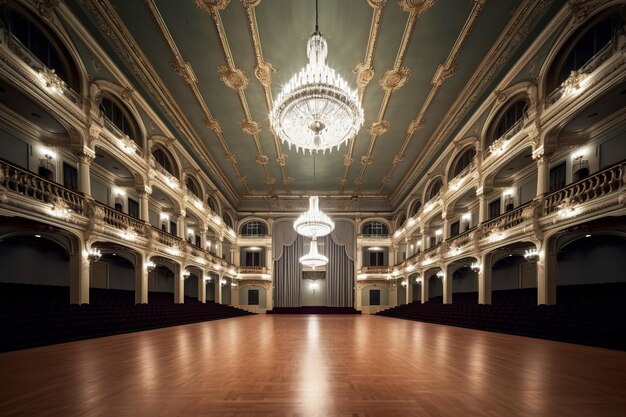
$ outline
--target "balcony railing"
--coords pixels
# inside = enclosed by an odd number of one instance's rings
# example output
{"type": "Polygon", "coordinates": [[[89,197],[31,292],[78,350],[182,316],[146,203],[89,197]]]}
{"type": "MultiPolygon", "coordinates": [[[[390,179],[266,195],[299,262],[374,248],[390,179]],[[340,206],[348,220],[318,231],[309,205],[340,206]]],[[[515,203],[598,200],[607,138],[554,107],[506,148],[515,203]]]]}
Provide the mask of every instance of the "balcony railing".
{"type": "Polygon", "coordinates": [[[446,242],[457,247],[461,247],[471,242],[473,237],[472,233],[477,227],[475,226],[453,237],[449,238],[446,242]]]}
{"type": "Polygon", "coordinates": [[[238,273],[241,274],[252,274],[257,275],[265,274],[269,273],[267,267],[263,266],[240,266],[238,269],[238,273]]]}
{"type": "MultiPolygon", "coordinates": [[[[53,71],[42,62],[12,34],[9,31],[4,25],[0,24],[0,31],[4,32],[5,36],[3,37],[6,41],[8,48],[27,65],[35,71],[41,78],[41,74],[46,70],[53,71]]],[[[63,96],[70,100],[73,104],[80,105],[81,103],[81,96],[66,85],[63,81],[59,86],[59,90],[63,96]]],[[[44,82],[43,76],[41,81],[44,82]]]]}
{"type": "Polygon", "coordinates": [[[142,157],[142,151],[139,145],[131,138],[126,134],[119,129],[114,123],[105,116],[103,116],[105,129],[111,133],[117,139],[118,143],[116,143],[117,146],[122,148],[123,151],[128,154],[132,154],[134,153],[142,157]]]}
{"type": "Polygon", "coordinates": [[[567,217],[567,210],[574,211],[576,205],[618,190],[625,185],[626,178],[626,161],[621,162],[552,193],[545,196],[543,209],[545,214],[550,214],[562,210],[567,217]]]}
{"type": "Polygon", "coordinates": [[[185,248],[185,241],[178,237],[164,231],[156,227],[152,226],[152,231],[155,238],[158,243],[175,248],[181,249],[181,250],[185,248]]]}
{"type": "Polygon", "coordinates": [[[45,179],[33,173],[0,159],[0,185],[12,191],[32,198],[43,203],[51,203],[51,209],[58,213],[69,213],[69,211],[82,215],[85,209],[85,199],[82,194],[45,179]]]}
{"type": "Polygon", "coordinates": [[[138,236],[145,237],[146,233],[146,223],[142,220],[138,219],[114,209],[101,203],[96,203],[104,212],[104,222],[109,225],[115,228],[129,233],[133,233],[138,236]]]}
{"type": "Polygon", "coordinates": [[[495,230],[501,231],[506,230],[521,224],[524,220],[524,215],[525,209],[533,202],[530,201],[522,205],[521,205],[516,208],[490,220],[480,225],[482,236],[487,236],[491,232],[495,230]]]}
{"type": "Polygon", "coordinates": [[[361,269],[361,273],[366,274],[386,274],[391,273],[391,268],[388,266],[363,266],[361,269]]]}
{"type": "Polygon", "coordinates": [[[507,144],[506,142],[515,136],[519,132],[523,130],[526,120],[525,116],[521,118],[503,134],[491,143],[488,149],[489,155],[497,155],[504,151],[507,144]]]}

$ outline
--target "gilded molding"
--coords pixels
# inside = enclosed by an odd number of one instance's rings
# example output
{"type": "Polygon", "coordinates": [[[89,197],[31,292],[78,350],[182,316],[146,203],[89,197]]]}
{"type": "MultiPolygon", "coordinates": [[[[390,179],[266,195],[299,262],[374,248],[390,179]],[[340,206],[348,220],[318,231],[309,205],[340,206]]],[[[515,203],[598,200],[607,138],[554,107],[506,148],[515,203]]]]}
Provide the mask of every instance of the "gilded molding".
{"type": "Polygon", "coordinates": [[[405,159],[405,155],[403,154],[395,154],[393,158],[392,163],[394,165],[396,165],[403,161],[405,159]]]}
{"type": "Polygon", "coordinates": [[[285,154],[281,154],[276,158],[276,162],[279,166],[284,167],[286,164],[286,156],[285,154]]]}
{"type": "Polygon", "coordinates": [[[261,130],[259,123],[255,121],[244,119],[240,122],[243,131],[248,134],[250,135],[254,135],[258,134],[261,130]]]}
{"type": "Polygon", "coordinates": [[[261,154],[257,154],[255,158],[255,160],[258,164],[263,165],[267,165],[269,162],[269,157],[266,155],[261,154]]]}
{"type": "Polygon", "coordinates": [[[266,184],[271,185],[275,184],[276,180],[276,178],[272,177],[266,177],[264,180],[264,181],[266,184]]]}
{"type": "Polygon", "coordinates": [[[443,82],[454,74],[456,70],[456,64],[449,66],[439,65],[435,73],[431,82],[434,85],[441,86],[443,82]]]}
{"type": "Polygon", "coordinates": [[[363,155],[360,160],[361,164],[365,166],[369,165],[373,163],[375,159],[374,156],[370,155],[363,155]]]}
{"type": "Polygon", "coordinates": [[[387,132],[390,126],[388,122],[383,120],[381,121],[375,122],[370,125],[368,129],[369,133],[372,135],[381,135],[387,132]]]}
{"type": "Polygon", "coordinates": [[[423,126],[425,121],[423,117],[419,117],[417,118],[412,120],[409,125],[407,129],[407,134],[412,135],[423,126]]]}
{"type": "Polygon", "coordinates": [[[221,135],[222,133],[222,129],[220,124],[217,119],[211,118],[213,119],[211,119],[206,118],[205,121],[206,126],[212,130],[216,135],[221,135]]]}
{"type": "Polygon", "coordinates": [[[359,89],[364,89],[370,82],[374,75],[374,70],[371,65],[367,64],[360,63],[353,71],[356,75],[357,81],[357,85],[359,89]]]}
{"type": "Polygon", "coordinates": [[[376,9],[381,9],[385,7],[387,2],[387,0],[367,0],[369,5],[373,8],[376,9]]]}
{"type": "Polygon", "coordinates": [[[255,76],[264,87],[270,87],[271,81],[272,73],[276,71],[270,63],[264,62],[259,62],[255,68],[255,76]]]}
{"type": "Polygon", "coordinates": [[[344,154],[343,162],[344,166],[348,167],[352,164],[353,160],[353,159],[350,154],[346,154],[345,156],[344,154]]]}
{"type": "Polygon", "coordinates": [[[221,81],[228,87],[234,90],[242,90],[246,88],[249,82],[249,80],[241,69],[233,68],[226,66],[221,66],[217,69],[218,71],[218,75],[221,81]]]}
{"type": "Polygon", "coordinates": [[[195,3],[198,8],[206,12],[210,13],[212,9],[223,10],[228,6],[230,0],[195,0],[195,3]]]}
{"type": "Polygon", "coordinates": [[[48,20],[52,17],[53,12],[57,10],[60,0],[36,0],[35,5],[38,11],[42,17],[48,20]]]}
{"type": "Polygon", "coordinates": [[[408,67],[403,67],[396,69],[391,69],[386,71],[380,81],[380,85],[382,86],[384,90],[390,92],[394,92],[398,90],[403,86],[404,86],[409,77],[411,73],[411,69],[408,67]]]}
{"type": "Polygon", "coordinates": [[[189,63],[182,60],[182,57],[177,57],[171,64],[177,74],[189,85],[197,83],[197,78],[194,72],[192,67],[189,63]]]}
{"type": "Polygon", "coordinates": [[[409,13],[414,14],[418,16],[422,14],[428,10],[435,4],[436,0],[399,0],[398,3],[402,10],[409,13]]]}

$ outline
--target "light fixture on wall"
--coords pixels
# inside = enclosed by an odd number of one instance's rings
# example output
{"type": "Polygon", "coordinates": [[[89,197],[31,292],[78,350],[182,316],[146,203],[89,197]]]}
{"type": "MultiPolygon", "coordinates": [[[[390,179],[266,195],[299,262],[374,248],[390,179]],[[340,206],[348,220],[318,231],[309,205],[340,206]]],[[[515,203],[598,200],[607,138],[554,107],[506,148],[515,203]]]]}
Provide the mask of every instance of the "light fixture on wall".
{"type": "Polygon", "coordinates": [[[183,278],[185,279],[189,278],[191,274],[189,270],[185,269],[182,274],[183,278]]]}
{"type": "Polygon", "coordinates": [[[299,260],[301,264],[305,267],[315,269],[327,265],[328,261],[327,257],[321,254],[319,254],[318,250],[316,237],[312,237],[310,245],[309,253],[301,256],[299,260]]]}
{"type": "Polygon", "coordinates": [[[473,270],[472,271],[476,272],[479,271],[480,267],[480,266],[479,262],[472,262],[471,266],[469,267],[473,270]]]}
{"type": "Polygon", "coordinates": [[[539,258],[540,255],[538,250],[536,248],[533,248],[525,250],[524,257],[527,260],[531,262],[536,262],[539,258]]]}
{"type": "Polygon", "coordinates": [[[156,267],[156,266],[155,262],[151,261],[147,261],[145,265],[148,272],[152,272],[156,267]]]}
{"type": "Polygon", "coordinates": [[[407,282],[406,280],[402,280],[401,283],[402,286],[405,287],[407,286],[407,282]]]}
{"type": "Polygon", "coordinates": [[[208,283],[212,282],[212,277],[209,275],[205,275],[204,277],[204,281],[208,283]]]}
{"type": "Polygon", "coordinates": [[[220,282],[222,286],[226,285],[228,283],[226,279],[222,278],[220,282]]]}
{"type": "Polygon", "coordinates": [[[321,237],[327,235],[333,231],[335,226],[333,221],[322,211],[319,208],[319,198],[316,196],[309,196],[309,210],[301,214],[294,222],[294,228],[297,233],[303,236],[311,238],[316,237],[321,237]]]}
{"type": "Polygon", "coordinates": [[[318,4],[316,0],[316,22],[315,31],[310,37],[307,43],[308,64],[292,77],[277,97],[269,115],[271,128],[283,142],[299,151],[320,152],[331,151],[338,148],[355,136],[363,125],[364,115],[356,89],[351,89],[348,84],[342,77],[325,63],[329,46],[319,30],[318,19],[318,4]]]}
{"type": "Polygon", "coordinates": [[[96,248],[92,248],[88,251],[87,255],[87,259],[91,262],[98,262],[102,256],[101,251],[98,249],[96,248]]]}
{"type": "Polygon", "coordinates": [[[418,276],[418,277],[415,278],[415,283],[420,284],[422,283],[422,278],[418,276]]]}
{"type": "Polygon", "coordinates": [[[445,275],[445,274],[441,269],[440,271],[436,273],[436,276],[441,279],[443,279],[445,275]]]}

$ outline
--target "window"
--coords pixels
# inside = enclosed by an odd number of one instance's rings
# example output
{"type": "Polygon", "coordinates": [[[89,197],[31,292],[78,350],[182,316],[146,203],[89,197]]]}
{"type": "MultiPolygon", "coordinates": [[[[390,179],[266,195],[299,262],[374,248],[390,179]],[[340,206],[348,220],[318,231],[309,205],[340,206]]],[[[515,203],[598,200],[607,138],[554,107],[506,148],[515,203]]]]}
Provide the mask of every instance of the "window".
{"type": "Polygon", "coordinates": [[[166,152],[160,148],[155,148],[152,154],[158,164],[169,173],[174,176],[177,177],[175,173],[174,166],[166,152]]]}
{"type": "Polygon", "coordinates": [[[402,215],[397,223],[397,228],[401,228],[403,226],[406,221],[406,216],[404,215],[402,215]]]}
{"type": "Polygon", "coordinates": [[[460,232],[460,223],[461,222],[457,221],[453,223],[452,223],[450,227],[450,236],[452,237],[457,236],[460,232]]]}
{"type": "Polygon", "coordinates": [[[470,148],[461,155],[456,162],[453,172],[452,178],[457,176],[466,168],[470,165],[474,158],[476,153],[474,148],[470,148]]]}
{"type": "Polygon", "coordinates": [[[223,220],[226,225],[231,228],[233,228],[233,222],[231,216],[226,213],[224,213],[223,216],[223,220]]]}
{"type": "Polygon", "coordinates": [[[259,290],[257,289],[249,289],[248,292],[248,305],[259,305],[259,290]]]}
{"type": "Polygon", "coordinates": [[[415,216],[421,207],[421,202],[422,201],[418,200],[414,202],[411,207],[410,214],[411,217],[415,216]]]}
{"type": "Polygon", "coordinates": [[[429,201],[436,197],[443,185],[442,180],[438,179],[430,186],[430,190],[427,196],[429,201]]]}
{"type": "Polygon", "coordinates": [[[136,135],[133,130],[132,125],[126,111],[123,110],[121,106],[112,99],[105,96],[102,100],[100,107],[105,117],[123,133],[135,141],[136,135]]]}
{"type": "Polygon", "coordinates": [[[369,266],[384,266],[384,252],[370,252],[369,255],[369,266]]]}
{"type": "Polygon", "coordinates": [[[437,245],[437,238],[436,236],[432,236],[430,237],[429,238],[429,247],[432,247],[437,245]]]}
{"type": "Polygon", "coordinates": [[[172,221],[170,221],[170,234],[177,236],[177,226],[176,222],[172,221]]]}
{"type": "Polygon", "coordinates": [[[195,235],[195,243],[194,243],[196,247],[201,247],[201,236],[197,235],[195,235]]]}
{"type": "Polygon", "coordinates": [[[500,198],[497,199],[489,203],[489,219],[492,219],[499,216],[500,214],[500,210],[501,202],[500,198]]]}
{"type": "Polygon", "coordinates": [[[363,227],[362,234],[368,236],[387,236],[389,233],[388,227],[384,223],[376,221],[366,223],[363,227]]]}
{"type": "Polygon", "coordinates": [[[370,290],[369,294],[370,296],[370,305],[380,305],[380,290],[370,290]]]}
{"type": "Polygon", "coordinates": [[[241,230],[241,234],[245,236],[263,236],[267,234],[267,231],[264,223],[257,221],[250,221],[243,225],[241,230]]]}
{"type": "Polygon", "coordinates": [[[245,266],[261,266],[260,259],[260,252],[245,252],[245,266]]]}
{"type": "Polygon", "coordinates": [[[140,217],[139,204],[138,202],[130,198],[128,198],[128,214],[133,217],[138,218],[140,217]]]}
{"type": "Polygon", "coordinates": [[[78,190],[77,177],[77,170],[75,167],[68,164],[64,162],[63,165],[63,185],[67,188],[74,190],[78,190]]]}
{"type": "Polygon", "coordinates": [[[210,196],[207,200],[207,204],[211,211],[216,212],[217,210],[216,208],[217,206],[214,199],[211,197],[210,196]]]}
{"type": "Polygon", "coordinates": [[[490,143],[504,136],[515,127],[517,123],[525,117],[527,110],[528,104],[526,99],[519,99],[510,105],[504,112],[499,119],[492,137],[490,143]]]}
{"type": "Polygon", "coordinates": [[[550,192],[558,190],[562,188],[566,185],[566,166],[565,161],[559,165],[555,167],[550,169],[550,192]]]}
{"type": "Polygon", "coordinates": [[[120,211],[118,212],[123,212],[123,205],[121,201],[120,200],[116,199],[114,205],[115,210],[120,211]]]}
{"type": "Polygon", "coordinates": [[[199,188],[196,184],[194,180],[192,178],[188,177],[186,181],[186,186],[189,192],[196,196],[197,197],[199,197],[199,188]]]}

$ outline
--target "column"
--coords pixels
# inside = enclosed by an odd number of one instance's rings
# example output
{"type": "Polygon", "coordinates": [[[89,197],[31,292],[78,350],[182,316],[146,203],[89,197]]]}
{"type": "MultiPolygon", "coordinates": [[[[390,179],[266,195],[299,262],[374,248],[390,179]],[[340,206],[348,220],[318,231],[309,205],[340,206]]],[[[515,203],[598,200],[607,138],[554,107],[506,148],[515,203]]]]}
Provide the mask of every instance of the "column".
{"type": "Polygon", "coordinates": [[[397,282],[395,283],[394,284],[392,280],[390,284],[389,307],[393,307],[397,306],[397,302],[398,296],[397,291],[398,293],[398,288],[397,282]]]}
{"type": "Polygon", "coordinates": [[[413,296],[413,282],[411,282],[410,277],[411,276],[408,276],[404,279],[406,279],[406,304],[408,304],[412,302],[413,296]]]}
{"type": "Polygon", "coordinates": [[[445,273],[442,279],[443,287],[443,304],[452,304],[452,274],[448,273],[447,267],[442,267],[442,271],[445,273]]]}
{"type": "Polygon", "coordinates": [[[140,191],[140,198],[141,220],[145,221],[145,222],[149,223],[149,199],[150,193],[145,190],[141,190],[143,191],[140,191]]]}
{"type": "Polygon", "coordinates": [[[233,256],[231,259],[233,264],[237,266],[241,266],[240,255],[240,249],[238,246],[234,245],[233,246],[231,249],[231,253],[233,256]]]}
{"type": "Polygon", "coordinates": [[[444,241],[450,238],[450,229],[449,224],[448,215],[447,215],[443,222],[443,230],[442,241],[444,241]]]}
{"type": "Polygon", "coordinates": [[[422,304],[428,301],[429,299],[429,278],[430,277],[426,276],[426,271],[425,271],[420,275],[422,276],[421,291],[420,298],[421,296],[421,302],[422,304]]]}
{"type": "Polygon", "coordinates": [[[420,250],[423,251],[428,248],[428,239],[427,230],[425,229],[422,230],[421,241],[420,250]]]}
{"type": "Polygon", "coordinates": [[[357,273],[360,272],[360,271],[363,266],[363,257],[362,248],[361,246],[357,246],[356,249],[356,269],[357,273]]]}
{"type": "Polygon", "coordinates": [[[393,261],[392,265],[396,265],[401,262],[400,261],[398,257],[398,248],[397,246],[393,246],[392,249],[393,253],[393,257],[392,261],[393,261]]]}
{"type": "Polygon", "coordinates": [[[93,160],[90,156],[83,153],[83,154],[78,155],[78,186],[79,190],[87,196],[91,196],[90,177],[90,165],[93,160]]]}
{"type": "Polygon", "coordinates": [[[198,278],[198,301],[202,303],[206,303],[206,288],[205,275],[205,271],[200,271],[200,275],[198,278]]]}
{"type": "Polygon", "coordinates": [[[70,276],[71,280],[70,285],[70,304],[89,304],[89,286],[90,282],[89,278],[90,268],[90,263],[81,251],[80,253],[70,255],[70,276]]]}
{"type": "Polygon", "coordinates": [[[184,239],[182,240],[186,240],[185,216],[185,212],[179,212],[181,213],[177,213],[177,235],[178,237],[184,239]]]}
{"type": "Polygon", "coordinates": [[[266,290],[266,311],[269,311],[273,309],[273,279],[269,284],[266,290]]]}
{"type": "Polygon", "coordinates": [[[537,277],[538,305],[546,304],[547,305],[551,305],[556,304],[556,277],[557,269],[556,253],[549,252],[546,239],[543,244],[544,252],[540,256],[537,262],[537,277]]]}
{"type": "Polygon", "coordinates": [[[541,196],[549,191],[549,159],[546,155],[542,154],[536,158],[537,166],[537,191],[536,195],[541,196]]]}
{"type": "MultiPolygon", "coordinates": [[[[223,254],[223,238],[219,238],[219,240],[216,240],[215,244],[215,248],[214,253],[215,253],[217,257],[222,258],[223,254]]],[[[231,260],[232,262],[232,258],[231,256],[231,260]]]]}
{"type": "Polygon", "coordinates": [[[184,269],[183,269],[182,265],[177,265],[177,272],[174,277],[175,281],[174,292],[174,303],[179,304],[184,304],[184,280],[183,273],[184,269]]]}
{"type": "Polygon", "coordinates": [[[145,265],[145,259],[143,255],[137,256],[137,261],[135,267],[135,304],[148,304],[148,273],[147,269],[145,265]]]}
{"type": "Polygon", "coordinates": [[[267,267],[268,271],[273,270],[272,250],[271,244],[270,246],[265,246],[265,266],[267,267]]]}
{"type": "Polygon", "coordinates": [[[361,285],[357,282],[354,288],[355,294],[355,298],[354,296],[355,302],[355,309],[359,311],[362,311],[362,290],[361,285]]]}
{"type": "Polygon", "coordinates": [[[215,303],[221,304],[222,302],[222,287],[221,282],[222,276],[217,275],[215,279],[214,278],[215,292],[215,303]]]}
{"type": "Polygon", "coordinates": [[[479,258],[480,264],[478,272],[478,304],[491,304],[492,294],[492,275],[491,254],[482,254],[479,258]]]}
{"type": "Polygon", "coordinates": [[[487,200],[486,196],[484,194],[480,194],[479,197],[479,217],[478,222],[479,224],[485,222],[487,219],[487,208],[488,210],[487,200]]]}
{"type": "Polygon", "coordinates": [[[200,245],[203,250],[207,249],[206,248],[206,237],[207,227],[204,223],[200,223],[199,226],[200,245]]]}

